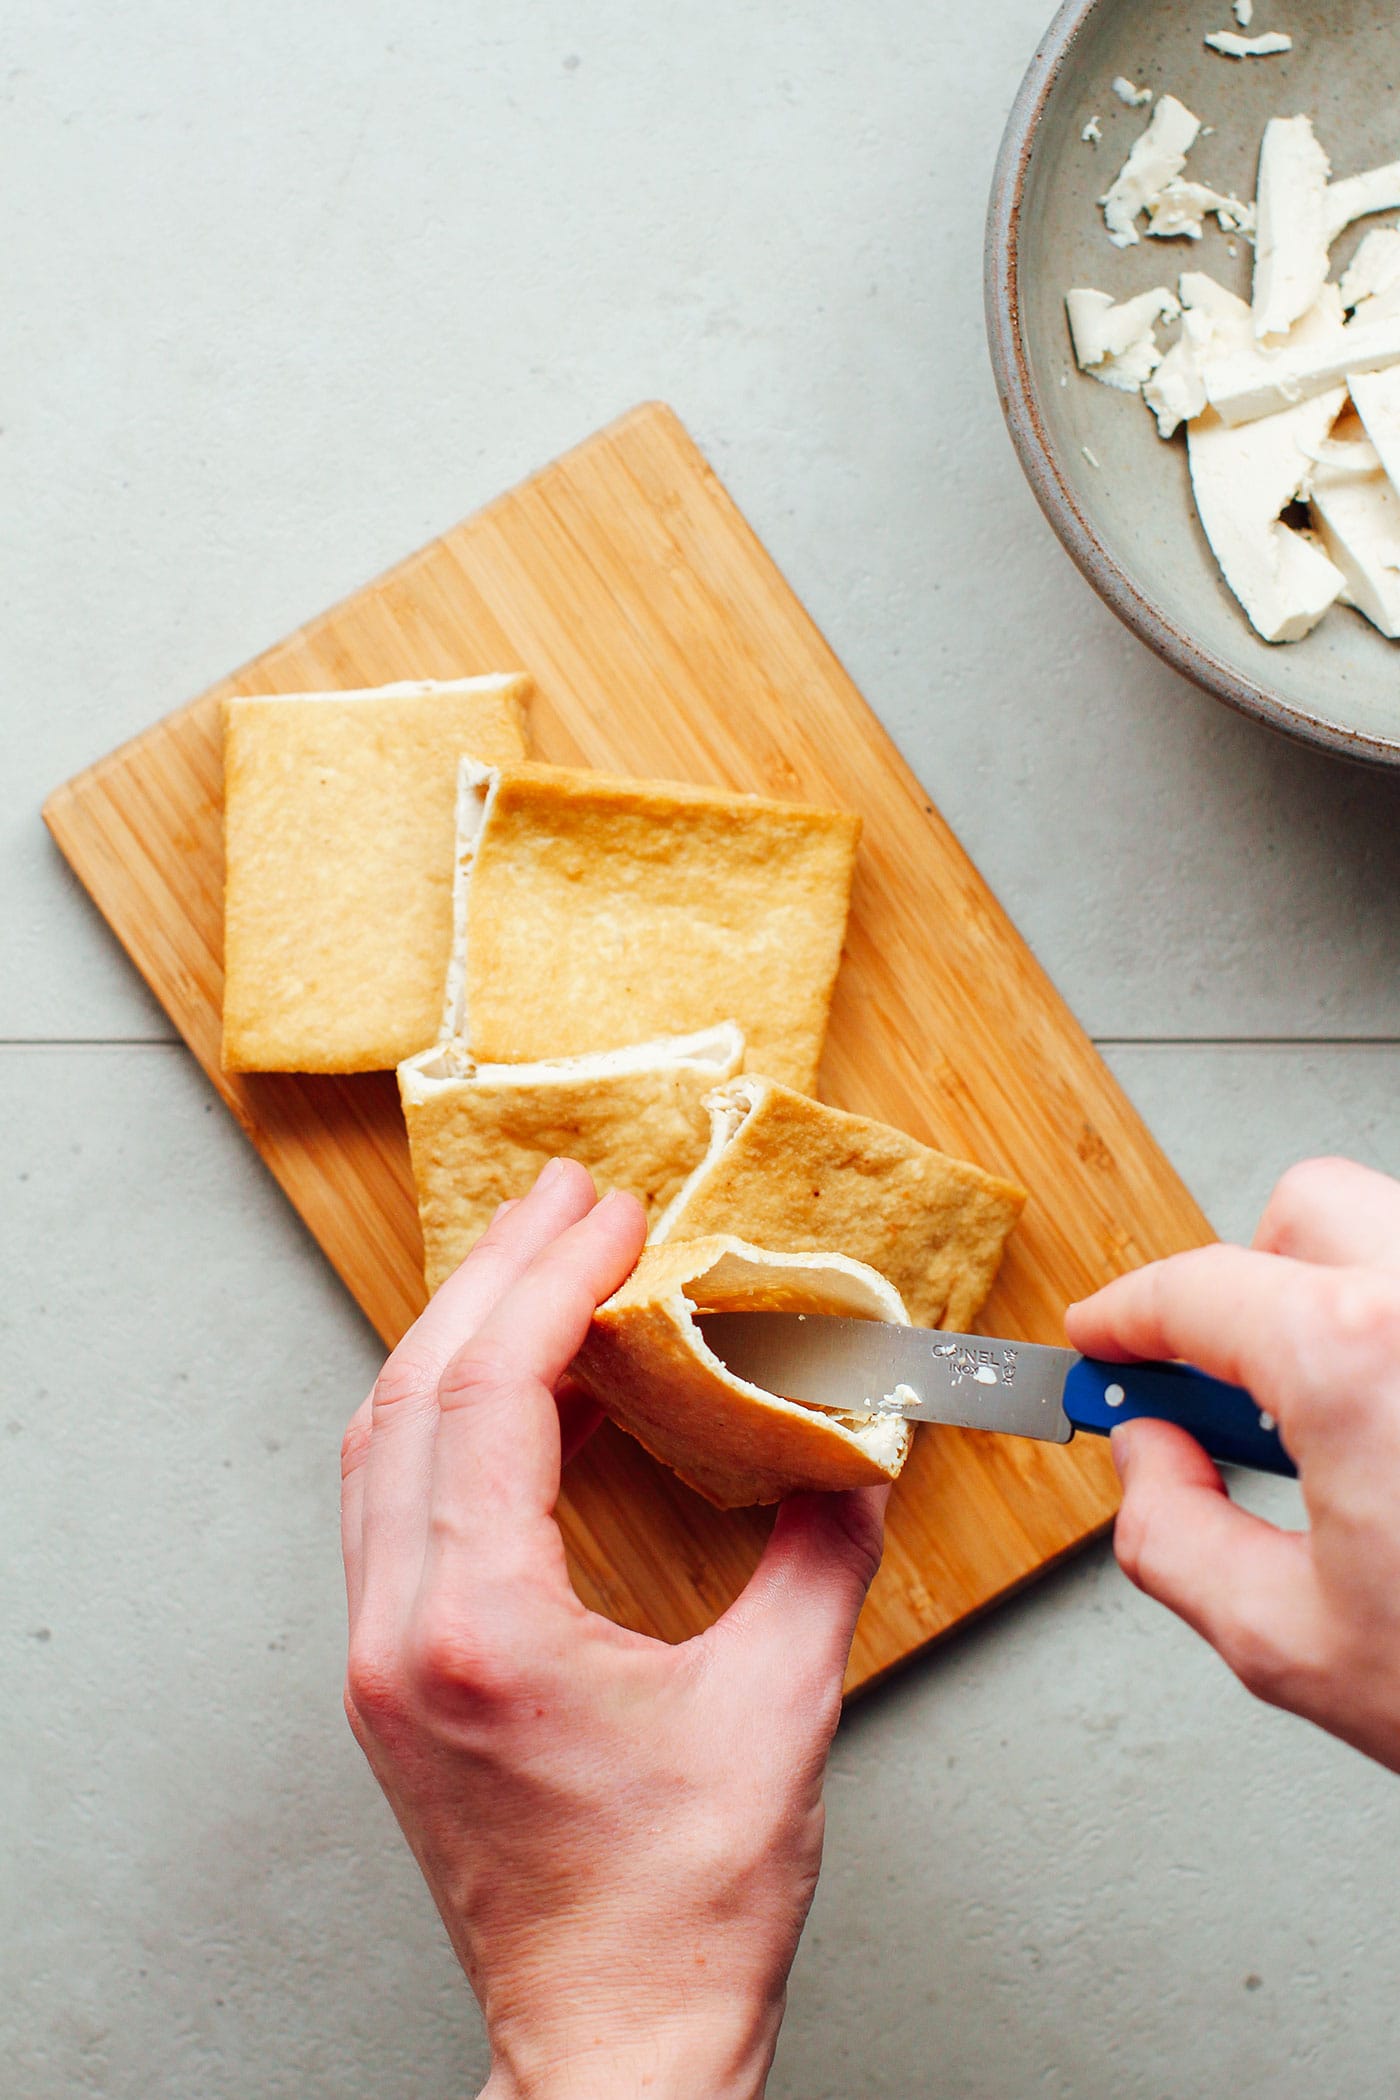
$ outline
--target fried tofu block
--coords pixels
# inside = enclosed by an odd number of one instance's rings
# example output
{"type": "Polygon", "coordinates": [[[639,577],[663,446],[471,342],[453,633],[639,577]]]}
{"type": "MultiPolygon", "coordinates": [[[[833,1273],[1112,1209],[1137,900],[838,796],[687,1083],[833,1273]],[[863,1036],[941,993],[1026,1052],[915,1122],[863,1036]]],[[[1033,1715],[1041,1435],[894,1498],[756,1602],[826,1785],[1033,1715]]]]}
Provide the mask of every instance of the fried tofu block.
{"type": "Polygon", "coordinates": [[[455,816],[459,765],[464,755],[491,764],[520,759],[527,749],[523,709],[530,681],[513,674],[437,683],[424,680],[360,692],[233,698],[224,703],[226,888],[223,1064],[234,1071],[351,1072],[391,1067],[435,1040],[452,943],[455,816]]]}
{"type": "Polygon", "coordinates": [[[690,1032],[731,1016],[745,1034],[746,1065],[801,1088],[814,1085],[847,918],[859,826],[856,816],[693,786],[632,780],[524,763],[495,768],[464,767],[460,806],[457,935],[445,1033],[462,1038],[477,1061],[507,1063],[584,1054],[655,1035],[690,1032]]]}
{"type": "Polygon", "coordinates": [[[779,1501],[789,1494],[885,1483],[899,1475],[913,1436],[908,1422],[890,1413],[859,1419],[830,1413],[768,1392],[738,1376],[709,1348],[696,1321],[706,1313],[769,1311],[817,1313],[910,1324],[897,1292],[872,1270],[837,1254],[779,1254],[724,1235],[646,1249],[628,1281],[598,1310],[572,1369],[610,1418],[706,1498],[723,1509],[779,1501]]]}
{"type": "Polygon", "coordinates": [[[1025,1190],[1007,1180],[933,1150],[897,1129],[822,1105],[762,1076],[742,1076],[718,1088],[706,1098],[713,1125],[707,1155],[654,1228],[655,1240],[688,1240],[727,1231],[772,1250],[833,1250],[874,1267],[898,1289],[913,1324],[967,1331],[991,1289],[1007,1239],[1026,1202],[1025,1190]]]}
{"type": "Polygon", "coordinates": [[[408,1134],[425,1251],[425,1277],[430,1293],[461,1262],[503,1201],[523,1194],[551,1157],[568,1156],[588,1167],[600,1195],[620,1188],[640,1198],[651,1219],[667,1206],[705,1152],[710,1121],[702,1100],[716,1084],[739,1070],[744,1038],[732,1023],[714,1029],[576,1058],[517,1065],[471,1065],[438,1046],[400,1065],[398,1079],[408,1134]]]}

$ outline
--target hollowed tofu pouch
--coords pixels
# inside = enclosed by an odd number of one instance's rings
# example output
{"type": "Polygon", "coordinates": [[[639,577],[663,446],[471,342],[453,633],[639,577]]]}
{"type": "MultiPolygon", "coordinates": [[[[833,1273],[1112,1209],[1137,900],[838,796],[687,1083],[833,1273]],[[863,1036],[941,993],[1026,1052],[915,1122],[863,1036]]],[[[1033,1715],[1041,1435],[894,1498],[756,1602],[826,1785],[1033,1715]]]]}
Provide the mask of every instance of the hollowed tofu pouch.
{"type": "Polygon", "coordinates": [[[747,1065],[804,1088],[815,1082],[845,929],[859,828],[856,816],[690,785],[639,781],[529,763],[462,767],[458,807],[458,861],[454,953],[443,1032],[479,1062],[512,1063],[586,1054],[650,1037],[691,1032],[732,1016],[744,1033],[747,1065]]]}
{"type": "Polygon", "coordinates": [[[897,1416],[849,1417],[801,1404],[742,1380],[707,1346],[696,1315],[737,1311],[806,1312],[910,1324],[898,1292],[871,1268],[835,1253],[792,1254],[761,1249],[729,1234],[647,1248],[627,1282],[597,1312],[572,1369],[611,1419],[718,1508],[775,1503],[790,1494],[888,1483],[900,1473],[912,1441],[911,1425],[897,1416]]]}
{"type": "Polygon", "coordinates": [[[344,1073],[393,1067],[435,1039],[452,942],[455,817],[459,764],[464,756],[493,764],[523,757],[527,748],[523,709],[530,681],[516,674],[441,682],[421,681],[356,692],[234,697],[224,703],[226,882],[222,1060],[226,1069],[344,1073]]]}
{"type": "Polygon", "coordinates": [[[825,1106],[761,1076],[749,1075],[724,1083],[706,1098],[712,1129],[706,1154],[655,1226],[655,1241],[693,1239],[723,1230],[773,1250],[795,1251],[812,1248],[835,1251],[874,1267],[896,1287],[914,1324],[968,1330],[991,1289],[1006,1243],[1026,1202],[1026,1191],[1010,1181],[934,1150],[895,1128],[825,1106]]]}
{"type": "Polygon", "coordinates": [[[737,1072],[743,1056],[743,1036],[732,1022],[713,1029],[570,1059],[515,1065],[474,1065],[445,1045],[427,1050],[399,1066],[398,1075],[423,1235],[426,1283],[431,1293],[468,1253],[501,1202],[525,1194],[542,1167],[554,1156],[571,1156],[590,1170],[600,1195],[619,1188],[638,1196],[652,1219],[667,1206],[705,1151],[708,1127],[704,1098],[718,1082],[737,1072]]]}

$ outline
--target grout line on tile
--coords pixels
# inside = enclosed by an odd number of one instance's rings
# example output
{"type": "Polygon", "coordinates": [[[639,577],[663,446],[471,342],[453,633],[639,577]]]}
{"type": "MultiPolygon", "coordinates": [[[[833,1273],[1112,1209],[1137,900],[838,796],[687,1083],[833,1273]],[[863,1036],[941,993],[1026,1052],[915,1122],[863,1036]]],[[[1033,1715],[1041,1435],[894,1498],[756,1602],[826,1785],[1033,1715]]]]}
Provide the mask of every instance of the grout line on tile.
{"type": "Polygon", "coordinates": [[[115,1038],[43,1038],[15,1037],[0,1039],[0,1049],[115,1048],[159,1048],[182,1047],[181,1039],[176,1037],[164,1038],[131,1037],[115,1038]]]}
{"type": "Polygon", "coordinates": [[[1210,1049],[1256,1048],[1277,1049],[1342,1049],[1347,1048],[1400,1049],[1400,1037],[1386,1036],[1299,1037],[1291,1036],[1162,1037],[1146,1036],[1139,1037],[1095,1036],[1092,1040],[1099,1049],[1125,1048],[1210,1049]]]}

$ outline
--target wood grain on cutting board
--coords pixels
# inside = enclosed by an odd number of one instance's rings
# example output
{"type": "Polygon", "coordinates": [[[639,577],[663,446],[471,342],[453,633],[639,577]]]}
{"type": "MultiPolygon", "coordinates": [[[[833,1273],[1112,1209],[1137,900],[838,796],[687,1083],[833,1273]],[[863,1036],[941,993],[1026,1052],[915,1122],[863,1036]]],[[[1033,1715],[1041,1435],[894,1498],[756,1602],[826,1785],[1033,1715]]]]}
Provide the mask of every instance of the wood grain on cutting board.
{"type": "MultiPolygon", "coordinates": [[[[419,1234],[394,1076],[225,1075],[218,1066],[223,934],[219,702],[226,694],[326,689],[521,668],[533,675],[532,739],[544,759],[851,807],[866,820],[850,926],[823,1071],[822,1096],[1022,1181],[1032,1193],[981,1326],[1006,1338],[1060,1342],[1064,1304],[1126,1268],[1210,1238],[1203,1216],[677,419],[661,405],[637,410],[54,793],[44,814],[59,845],[369,1319],[391,1342],[422,1304],[419,1234]]],[[[1064,1449],[962,1432],[923,1430],[892,1502],[888,1553],[859,1626],[847,1687],[855,1690],[1100,1531],[1116,1505],[1107,1447],[1087,1437],[1064,1449]]],[[[607,1426],[570,1467],[559,1514],[580,1594],[624,1623],[676,1640],[706,1624],[740,1587],[768,1532],[768,1513],[717,1513],[607,1426]]]]}

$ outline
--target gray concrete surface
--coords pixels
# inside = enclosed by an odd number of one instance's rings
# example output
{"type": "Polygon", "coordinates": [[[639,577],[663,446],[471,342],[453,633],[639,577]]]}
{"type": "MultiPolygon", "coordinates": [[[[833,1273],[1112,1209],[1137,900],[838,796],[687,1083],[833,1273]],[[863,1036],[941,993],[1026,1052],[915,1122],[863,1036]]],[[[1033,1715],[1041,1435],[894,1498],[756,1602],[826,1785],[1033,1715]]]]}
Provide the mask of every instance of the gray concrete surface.
{"type": "MultiPolygon", "coordinates": [[[[1019,479],[984,366],[978,275],[983,200],[1002,118],[1050,0],[971,11],[937,0],[539,4],[247,0],[236,10],[21,0],[3,63],[6,322],[0,352],[6,766],[0,784],[0,1105],[4,1295],[0,2087],[7,2100],[457,2096],[482,2072],[480,2029],[411,1864],[340,1722],[334,1443],[376,1360],[373,1341],[46,844],[35,811],[45,789],[629,403],[660,394],[679,408],[1224,1232],[1245,1234],[1276,1170],[1304,1151],[1337,1147],[1400,1171],[1400,803],[1394,789],[1270,741],[1182,686],[1121,633],[1064,561],[1019,479]]],[[[1133,1594],[1095,1552],[916,1669],[851,1716],[836,1749],[827,1871],[796,1973],[774,2095],[1099,2100],[1393,2100],[1400,2089],[1399,1789],[1352,1755],[1249,1704],[1210,1656],[1133,1594]]]]}

